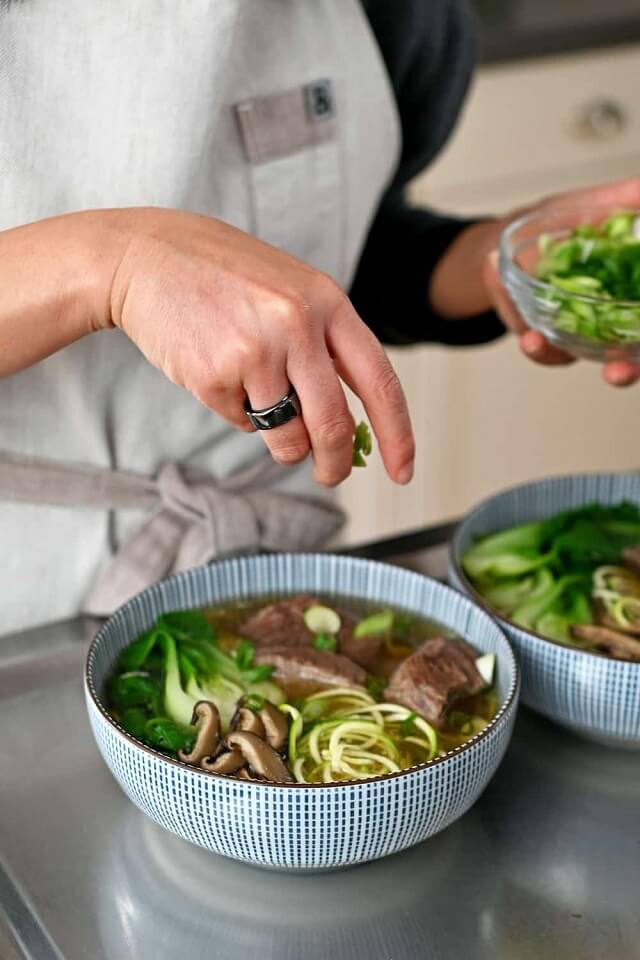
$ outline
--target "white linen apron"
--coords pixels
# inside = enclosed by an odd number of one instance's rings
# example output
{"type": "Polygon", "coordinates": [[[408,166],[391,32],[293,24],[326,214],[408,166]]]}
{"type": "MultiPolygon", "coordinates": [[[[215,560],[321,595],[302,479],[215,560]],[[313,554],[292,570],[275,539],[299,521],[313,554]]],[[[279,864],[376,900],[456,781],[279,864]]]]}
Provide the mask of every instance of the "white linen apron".
{"type": "MultiPolygon", "coordinates": [[[[399,128],[392,91],[377,45],[357,0],[25,0],[0,7],[0,229],[80,209],[150,205],[187,209],[219,218],[286,250],[349,286],[376,206],[398,158],[399,128]],[[296,142],[296,101],[319,81],[320,98],[329,89],[330,118],[316,116],[316,142],[296,142]],[[251,128],[251,118],[275,94],[277,120],[251,128]]],[[[260,436],[236,432],[152,367],[120,331],[107,331],[87,337],[30,369],[0,381],[0,633],[75,614],[83,607],[103,614],[154,578],[236,549],[313,547],[326,540],[339,523],[334,508],[294,498],[314,492],[309,464],[292,470],[270,465],[260,436]]]]}

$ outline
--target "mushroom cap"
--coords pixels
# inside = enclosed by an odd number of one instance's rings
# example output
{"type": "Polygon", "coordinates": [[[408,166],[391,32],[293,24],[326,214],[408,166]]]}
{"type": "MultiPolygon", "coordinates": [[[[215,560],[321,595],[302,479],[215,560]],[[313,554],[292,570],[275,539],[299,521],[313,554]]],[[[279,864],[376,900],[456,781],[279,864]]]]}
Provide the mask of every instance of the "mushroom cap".
{"type": "Polygon", "coordinates": [[[273,704],[269,701],[265,701],[264,705],[258,713],[264,728],[266,741],[275,751],[280,752],[283,750],[287,742],[289,730],[289,722],[287,717],[273,704]]]}
{"type": "Polygon", "coordinates": [[[281,758],[270,745],[252,733],[241,731],[233,731],[227,735],[225,743],[231,749],[239,749],[252,770],[258,775],[269,781],[285,783],[292,782],[291,774],[281,758]]]}
{"type": "Polygon", "coordinates": [[[244,757],[240,750],[235,749],[227,752],[219,753],[217,757],[205,757],[201,759],[200,764],[201,769],[208,772],[224,774],[232,774],[242,770],[246,762],[244,757]]]}
{"type": "Polygon", "coordinates": [[[239,705],[233,717],[229,729],[249,732],[254,734],[262,739],[266,738],[265,726],[260,715],[249,708],[242,705],[242,701],[239,701],[239,705]]]}
{"type": "Polygon", "coordinates": [[[178,758],[184,762],[191,764],[199,764],[203,758],[214,755],[220,746],[220,718],[218,710],[214,703],[203,700],[197,702],[194,707],[192,717],[192,724],[198,724],[198,730],[196,740],[190,753],[186,753],[182,750],[178,750],[178,758]]]}

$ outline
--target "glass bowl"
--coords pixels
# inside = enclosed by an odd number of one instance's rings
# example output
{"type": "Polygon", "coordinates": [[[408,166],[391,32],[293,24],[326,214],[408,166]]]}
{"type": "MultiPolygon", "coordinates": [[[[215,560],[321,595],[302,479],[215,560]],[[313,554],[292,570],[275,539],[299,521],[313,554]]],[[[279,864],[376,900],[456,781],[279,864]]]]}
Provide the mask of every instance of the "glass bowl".
{"type": "MultiPolygon", "coordinates": [[[[510,296],[528,326],[542,333],[548,341],[573,356],[602,362],[620,360],[640,361],[640,299],[625,300],[577,291],[585,283],[579,282],[572,291],[566,287],[575,285],[572,281],[560,280],[564,288],[538,278],[537,273],[544,253],[557,242],[568,238],[576,227],[598,227],[619,211],[636,217],[633,227],[640,258],[640,211],[626,208],[622,211],[613,210],[610,204],[568,203],[550,210],[540,209],[511,223],[503,232],[500,239],[499,262],[501,277],[510,296]]],[[[590,238],[586,236],[579,241],[588,257],[590,238]]]]}

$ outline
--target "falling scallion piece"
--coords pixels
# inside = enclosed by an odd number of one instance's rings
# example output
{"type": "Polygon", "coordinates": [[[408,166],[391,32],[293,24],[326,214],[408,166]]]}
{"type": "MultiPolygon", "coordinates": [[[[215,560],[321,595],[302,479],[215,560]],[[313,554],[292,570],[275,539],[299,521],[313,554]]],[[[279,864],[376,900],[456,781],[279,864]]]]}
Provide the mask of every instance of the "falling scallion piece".
{"type": "Polygon", "coordinates": [[[370,429],[366,423],[362,420],[356,427],[354,436],[352,465],[355,467],[362,467],[366,466],[366,458],[372,453],[372,437],[370,429]]]}

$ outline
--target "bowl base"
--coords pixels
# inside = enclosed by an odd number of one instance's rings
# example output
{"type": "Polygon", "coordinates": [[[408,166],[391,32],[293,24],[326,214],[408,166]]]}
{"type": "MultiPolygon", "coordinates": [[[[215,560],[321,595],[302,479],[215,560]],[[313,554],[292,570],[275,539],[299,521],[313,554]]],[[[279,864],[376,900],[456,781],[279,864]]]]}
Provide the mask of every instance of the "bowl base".
{"type": "Polygon", "coordinates": [[[611,736],[604,733],[594,732],[589,731],[567,724],[562,724],[568,729],[582,739],[611,749],[615,749],[629,752],[640,751],[640,736],[636,739],[611,736]]]}

